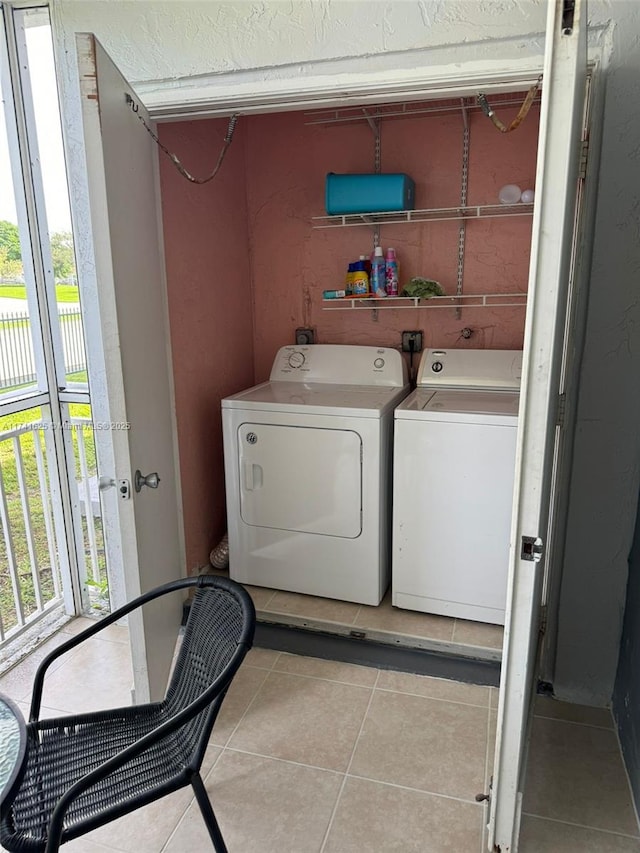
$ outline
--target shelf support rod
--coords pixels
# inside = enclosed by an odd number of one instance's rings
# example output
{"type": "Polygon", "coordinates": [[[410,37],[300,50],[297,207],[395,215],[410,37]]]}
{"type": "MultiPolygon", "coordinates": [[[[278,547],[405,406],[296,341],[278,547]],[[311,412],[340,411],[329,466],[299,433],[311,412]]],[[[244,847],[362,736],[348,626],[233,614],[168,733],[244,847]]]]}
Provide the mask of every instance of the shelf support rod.
{"type": "MultiPolygon", "coordinates": [[[[462,159],[461,182],[461,207],[465,208],[467,204],[469,153],[469,124],[467,111],[464,99],[460,99],[463,124],[463,144],[462,159]]],[[[463,292],[463,281],[465,249],[466,227],[466,221],[462,219],[459,229],[457,271],[456,295],[461,296],[463,292]]],[[[461,307],[456,307],[456,318],[461,319],[461,307]]]]}
{"type": "MultiPolygon", "coordinates": [[[[381,171],[381,118],[374,119],[370,116],[365,108],[362,108],[362,112],[366,119],[374,135],[374,172],[379,175],[381,171]]],[[[373,238],[373,244],[374,250],[380,243],[380,225],[376,224],[374,229],[373,238]]],[[[376,314],[374,319],[378,319],[376,314]]]]}

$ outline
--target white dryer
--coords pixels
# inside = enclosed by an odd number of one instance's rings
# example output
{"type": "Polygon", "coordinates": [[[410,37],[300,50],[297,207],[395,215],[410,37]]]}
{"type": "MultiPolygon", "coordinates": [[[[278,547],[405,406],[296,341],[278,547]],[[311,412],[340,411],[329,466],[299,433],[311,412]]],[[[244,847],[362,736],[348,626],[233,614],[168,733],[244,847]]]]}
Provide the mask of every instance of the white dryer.
{"type": "Polygon", "coordinates": [[[269,381],[222,400],[223,433],[230,564],[230,576],[239,582],[373,605],[378,605],[390,581],[391,472],[393,409],[409,393],[406,365],[398,350],[384,348],[337,345],[285,346],[277,352],[269,381]]]}
{"type": "Polygon", "coordinates": [[[522,351],[456,350],[425,350],[420,361],[416,389],[396,408],[394,442],[392,602],[396,607],[503,625],[505,614],[522,351]]]}

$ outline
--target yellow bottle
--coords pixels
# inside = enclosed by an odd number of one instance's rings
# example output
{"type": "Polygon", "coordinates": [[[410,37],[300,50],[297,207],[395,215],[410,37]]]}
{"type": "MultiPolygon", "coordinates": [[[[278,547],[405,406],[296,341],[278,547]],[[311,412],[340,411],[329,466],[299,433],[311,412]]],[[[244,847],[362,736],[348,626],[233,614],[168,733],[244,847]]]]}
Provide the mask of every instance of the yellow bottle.
{"type": "Polygon", "coordinates": [[[365,296],[370,294],[369,278],[363,261],[359,261],[353,264],[354,267],[352,285],[352,294],[355,296],[365,296]]]}

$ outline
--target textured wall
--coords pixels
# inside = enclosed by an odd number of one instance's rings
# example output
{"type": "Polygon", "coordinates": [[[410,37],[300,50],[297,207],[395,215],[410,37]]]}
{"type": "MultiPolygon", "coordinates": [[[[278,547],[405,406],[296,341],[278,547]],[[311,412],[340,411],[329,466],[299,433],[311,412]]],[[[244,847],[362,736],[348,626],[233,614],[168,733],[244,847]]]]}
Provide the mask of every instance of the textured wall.
{"type": "MultiPolygon", "coordinates": [[[[179,450],[187,569],[191,571],[208,563],[209,553],[226,529],[220,398],[253,383],[253,316],[245,198],[244,136],[240,128],[215,180],[199,186],[184,179],[164,155],[160,161],[163,224],[179,450]]],[[[161,138],[169,150],[178,152],[187,169],[198,178],[210,175],[227,130],[226,119],[162,125],[161,138]]]]}
{"type": "MultiPolygon", "coordinates": [[[[367,228],[311,229],[312,217],[325,214],[325,173],[365,172],[374,168],[374,138],[367,123],[332,126],[308,125],[305,114],[293,112],[248,117],[247,186],[255,308],[256,379],[266,379],[277,347],[292,342],[296,325],[311,325],[322,343],[399,346],[402,329],[423,329],[425,346],[464,346],[482,348],[522,348],[525,308],[465,309],[459,319],[454,309],[423,309],[335,311],[322,304],[322,290],[343,287],[347,263],[373,251],[372,231],[367,228]],[[460,337],[463,326],[471,327],[474,333],[467,343],[460,337]]],[[[416,207],[454,207],[459,203],[462,160],[462,119],[459,114],[383,121],[381,133],[381,171],[408,173],[416,182],[416,207]]],[[[468,222],[464,272],[464,293],[526,292],[532,217],[468,222]]],[[[516,134],[502,135],[478,111],[470,117],[469,204],[497,204],[499,187],[513,181],[529,187],[535,174],[538,115],[535,107],[516,134]]],[[[401,286],[417,275],[439,280],[448,295],[456,291],[459,222],[381,226],[382,247],[394,246],[399,261],[401,286]]]]}
{"type": "MultiPolygon", "coordinates": [[[[640,395],[633,393],[640,370],[637,282],[640,265],[639,183],[640,117],[636,93],[639,70],[640,7],[635,0],[592,0],[588,8],[595,35],[609,26],[612,49],[606,72],[606,107],[586,346],[580,381],[580,394],[561,608],[556,683],[564,697],[597,704],[610,702],[616,669],[627,578],[627,558],[632,540],[640,479],[640,395]]],[[[362,71],[399,68],[449,62],[464,68],[469,61],[540,55],[547,3],[539,0],[393,0],[387,2],[324,0],[299,0],[295,2],[137,2],[53,0],[61,54],[73,67],[73,30],[93,30],[132,81],[171,80],[171,86],[196,85],[202,75],[219,75],[221,86],[236,80],[280,79],[294,84],[308,73],[327,73],[353,68],[362,71]]]]}

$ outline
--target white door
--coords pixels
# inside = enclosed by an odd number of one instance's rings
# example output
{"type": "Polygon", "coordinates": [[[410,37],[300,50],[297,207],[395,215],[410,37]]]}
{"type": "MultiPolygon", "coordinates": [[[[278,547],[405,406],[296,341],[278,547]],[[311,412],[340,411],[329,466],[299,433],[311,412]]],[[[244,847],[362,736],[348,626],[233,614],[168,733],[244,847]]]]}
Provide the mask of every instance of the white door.
{"type": "Polygon", "coordinates": [[[240,512],[242,519],[248,525],[335,537],[356,538],[362,533],[362,441],[358,433],[348,430],[254,423],[243,423],[238,430],[240,512]]]}
{"type": "Polygon", "coordinates": [[[491,803],[488,848],[496,853],[517,852],[524,776],[537,661],[540,605],[546,530],[550,500],[554,442],[567,292],[570,275],[587,62],[586,49],[587,8],[585,0],[576,0],[574,9],[563,20],[564,0],[550,0],[547,22],[542,105],[536,184],[536,207],[534,215],[521,393],[520,424],[516,464],[515,496],[511,537],[510,568],[495,759],[491,803]]]}
{"type": "MultiPolygon", "coordinates": [[[[128,599],[183,574],[182,529],[178,490],[172,385],[162,241],[160,237],[156,149],[153,141],[137,117],[145,112],[134,113],[125,96],[133,92],[92,34],[78,34],[77,45],[86,159],[88,206],[93,246],[80,256],[81,274],[86,273],[87,289],[94,280],[93,306],[87,310],[87,343],[95,421],[109,428],[97,431],[99,474],[117,483],[103,491],[106,551],[111,566],[122,564],[124,573],[124,596],[128,599]],[[145,485],[138,493],[134,485],[136,469],[144,475],[157,472],[161,481],[155,490],[145,485]],[[120,496],[120,480],[130,483],[130,498],[120,496]]],[[[153,603],[145,615],[129,621],[136,702],[159,697],[164,691],[182,610],[178,597],[170,596],[153,603]]]]}

